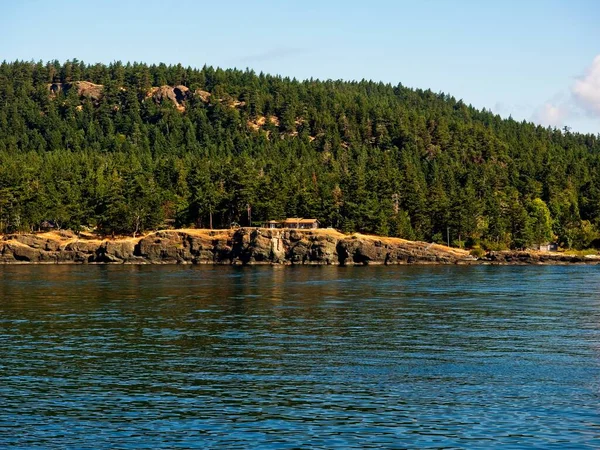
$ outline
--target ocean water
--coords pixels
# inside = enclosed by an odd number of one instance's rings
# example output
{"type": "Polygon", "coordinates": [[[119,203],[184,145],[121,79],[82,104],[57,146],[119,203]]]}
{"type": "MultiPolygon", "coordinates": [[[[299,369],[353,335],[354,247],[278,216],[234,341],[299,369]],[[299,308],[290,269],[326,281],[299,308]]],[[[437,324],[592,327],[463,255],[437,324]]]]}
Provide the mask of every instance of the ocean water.
{"type": "Polygon", "coordinates": [[[140,266],[0,266],[0,448],[15,448],[600,448],[600,266],[547,266],[250,267],[140,266]]]}

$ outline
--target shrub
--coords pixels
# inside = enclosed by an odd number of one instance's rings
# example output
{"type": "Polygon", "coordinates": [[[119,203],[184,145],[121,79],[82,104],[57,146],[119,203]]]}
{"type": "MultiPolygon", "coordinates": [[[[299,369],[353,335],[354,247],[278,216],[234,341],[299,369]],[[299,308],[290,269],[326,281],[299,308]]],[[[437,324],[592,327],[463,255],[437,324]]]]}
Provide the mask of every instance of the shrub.
{"type": "Polygon", "coordinates": [[[473,248],[472,248],[470,252],[471,256],[478,258],[485,256],[486,252],[481,247],[477,246],[473,248]]]}

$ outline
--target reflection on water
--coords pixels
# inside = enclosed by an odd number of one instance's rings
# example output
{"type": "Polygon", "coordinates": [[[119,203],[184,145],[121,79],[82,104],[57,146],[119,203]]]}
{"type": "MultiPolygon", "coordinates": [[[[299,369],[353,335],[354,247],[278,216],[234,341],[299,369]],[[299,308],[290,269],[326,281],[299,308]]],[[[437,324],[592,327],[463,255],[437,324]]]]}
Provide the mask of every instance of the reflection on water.
{"type": "Polygon", "coordinates": [[[0,266],[0,447],[220,448],[241,447],[297,448],[406,447],[600,447],[600,276],[596,267],[244,267],[127,266],[0,266]]]}

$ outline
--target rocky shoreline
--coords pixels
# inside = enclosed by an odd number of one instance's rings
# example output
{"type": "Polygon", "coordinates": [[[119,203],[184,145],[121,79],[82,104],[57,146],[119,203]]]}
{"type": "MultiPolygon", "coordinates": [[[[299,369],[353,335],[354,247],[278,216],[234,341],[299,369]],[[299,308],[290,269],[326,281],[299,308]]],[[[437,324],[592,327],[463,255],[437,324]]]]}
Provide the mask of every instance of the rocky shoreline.
{"type": "Polygon", "coordinates": [[[163,230],[136,238],[99,239],[92,236],[78,236],[70,231],[33,234],[11,234],[0,237],[0,264],[198,264],[245,265],[264,264],[311,265],[432,264],[547,264],[599,263],[600,259],[556,253],[524,252],[491,252],[480,258],[474,258],[468,251],[422,242],[357,234],[346,235],[330,229],[308,230],[245,229],[233,230],[163,230]]]}

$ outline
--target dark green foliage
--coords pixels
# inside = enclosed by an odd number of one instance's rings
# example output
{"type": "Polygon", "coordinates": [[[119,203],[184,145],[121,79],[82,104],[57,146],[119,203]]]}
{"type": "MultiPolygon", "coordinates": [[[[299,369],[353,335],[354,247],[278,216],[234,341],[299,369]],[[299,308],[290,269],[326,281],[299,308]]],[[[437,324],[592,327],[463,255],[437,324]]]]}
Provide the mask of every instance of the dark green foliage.
{"type": "Polygon", "coordinates": [[[93,227],[105,233],[135,233],[171,224],[178,226],[227,227],[234,221],[242,225],[290,216],[317,217],[325,227],[432,241],[482,246],[489,248],[524,247],[556,239],[564,246],[584,247],[597,240],[600,221],[600,137],[545,128],[479,111],[450,96],[374,82],[299,81],[246,71],[137,64],[87,65],[75,60],[64,63],[0,63],[0,232],[37,229],[46,220],[65,228],[93,227]],[[187,85],[191,95],[183,101],[184,109],[167,99],[157,101],[149,94],[151,87],[187,85]],[[76,87],[79,80],[104,85],[100,98],[80,93],[76,87]],[[59,92],[50,93],[49,83],[69,83],[59,92]]]}

